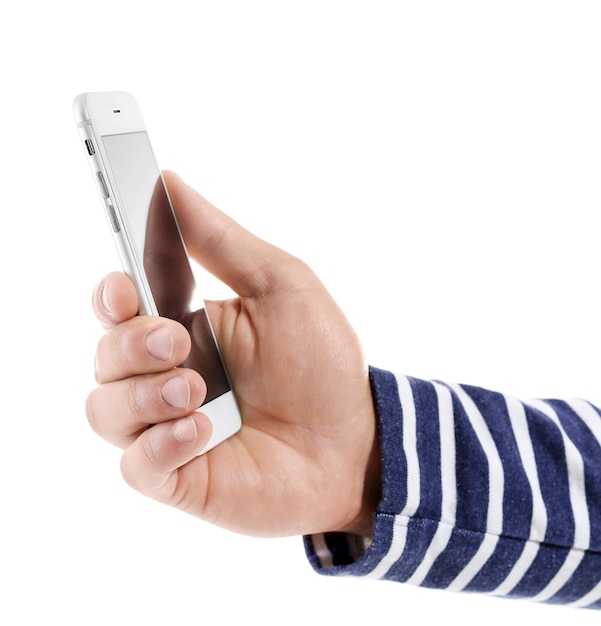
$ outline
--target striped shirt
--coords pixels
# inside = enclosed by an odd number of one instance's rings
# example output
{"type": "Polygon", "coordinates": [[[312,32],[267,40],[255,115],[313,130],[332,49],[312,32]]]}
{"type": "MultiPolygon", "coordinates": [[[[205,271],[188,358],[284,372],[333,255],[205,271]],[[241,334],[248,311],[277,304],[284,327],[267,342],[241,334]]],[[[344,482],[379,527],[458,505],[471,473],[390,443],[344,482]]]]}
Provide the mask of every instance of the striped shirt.
{"type": "Polygon", "coordinates": [[[367,548],[361,538],[336,532],[305,538],[308,557],[316,570],[325,575],[349,575],[411,583],[426,587],[521,598],[601,610],[601,411],[583,400],[564,401],[554,400],[523,402],[503,394],[469,386],[423,381],[372,368],[370,374],[377,411],[382,464],[382,498],[374,517],[374,536],[367,548]]]}

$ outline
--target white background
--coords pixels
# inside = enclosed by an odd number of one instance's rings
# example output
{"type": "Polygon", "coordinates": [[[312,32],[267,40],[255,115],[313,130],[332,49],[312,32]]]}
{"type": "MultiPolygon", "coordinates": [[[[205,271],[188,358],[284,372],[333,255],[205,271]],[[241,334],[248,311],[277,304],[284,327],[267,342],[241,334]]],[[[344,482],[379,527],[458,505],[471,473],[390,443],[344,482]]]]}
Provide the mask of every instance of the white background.
{"type": "MultiPolygon", "coordinates": [[[[139,100],[161,166],[176,170],[210,200],[256,233],[306,259],[329,287],[356,328],[371,364],[416,376],[481,385],[521,396],[581,396],[600,402],[599,211],[601,203],[601,9],[597,2],[428,2],[113,1],[93,2],[6,2],[0,12],[1,95],[0,106],[2,346],[0,458],[2,509],[0,543],[0,624],[307,624],[444,622],[453,624],[556,623],[598,624],[596,613],[420,589],[397,584],[323,579],[306,564],[300,539],[260,540],[232,535],[140,497],[120,481],[119,453],[89,431],[82,407],[93,382],[93,350],[100,332],[88,306],[91,290],[104,273],[119,267],[72,118],[71,100],[82,91],[125,89],[139,100]]],[[[219,284],[207,279],[207,298],[228,294],[219,284]]]]}

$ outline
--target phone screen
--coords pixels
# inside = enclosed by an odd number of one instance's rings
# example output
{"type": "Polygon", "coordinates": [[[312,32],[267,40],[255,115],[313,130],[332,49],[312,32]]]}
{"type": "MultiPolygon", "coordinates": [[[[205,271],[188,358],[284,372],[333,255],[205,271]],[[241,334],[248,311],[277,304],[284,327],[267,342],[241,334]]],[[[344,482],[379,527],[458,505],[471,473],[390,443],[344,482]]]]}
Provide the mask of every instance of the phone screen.
{"type": "Polygon", "coordinates": [[[135,261],[144,271],[159,315],[179,321],[187,328],[192,337],[192,350],[188,359],[181,365],[195,369],[201,374],[207,385],[207,396],[205,403],[231,390],[230,386],[201,297],[196,288],[195,280],[172,208],[146,131],[102,136],[102,141],[109,160],[110,168],[117,187],[121,210],[125,213],[126,229],[137,257],[135,261]]]}

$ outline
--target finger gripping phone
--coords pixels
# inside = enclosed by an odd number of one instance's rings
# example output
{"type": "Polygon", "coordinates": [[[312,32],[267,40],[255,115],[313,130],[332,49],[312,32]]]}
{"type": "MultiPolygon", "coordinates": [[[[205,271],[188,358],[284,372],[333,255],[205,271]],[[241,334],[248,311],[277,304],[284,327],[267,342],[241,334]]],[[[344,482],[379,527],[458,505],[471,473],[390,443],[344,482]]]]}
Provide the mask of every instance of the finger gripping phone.
{"type": "Polygon", "coordinates": [[[240,412],[202,298],[199,293],[168,193],[154,155],[140,110],[133,96],[126,92],[97,92],[78,95],[73,104],[74,114],[84,150],[94,178],[125,273],[131,277],[136,286],[139,299],[139,314],[164,316],[181,322],[192,335],[192,351],[182,366],[194,368],[201,374],[207,385],[207,396],[199,410],[210,418],[213,428],[212,436],[200,454],[206,452],[238,431],[241,426],[240,412]]]}

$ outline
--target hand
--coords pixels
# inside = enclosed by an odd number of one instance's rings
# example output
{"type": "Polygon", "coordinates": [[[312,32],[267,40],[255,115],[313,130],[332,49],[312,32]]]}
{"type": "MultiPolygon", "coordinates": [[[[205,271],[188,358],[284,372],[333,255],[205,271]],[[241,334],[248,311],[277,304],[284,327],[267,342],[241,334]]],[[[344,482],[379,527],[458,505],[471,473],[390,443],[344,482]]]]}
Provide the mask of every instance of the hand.
{"type": "Polygon", "coordinates": [[[88,396],[87,415],[93,430],[124,450],[121,467],[125,480],[140,492],[225,528],[261,537],[339,531],[370,535],[373,515],[379,496],[379,466],[374,409],[365,361],[356,335],[323,285],[303,262],[252,235],[205,200],[173,174],[165,173],[165,179],[190,255],[239,294],[236,299],[206,304],[234,388],[244,423],[239,433],[202,456],[197,456],[210,436],[211,423],[196,409],[202,402],[206,389],[203,379],[193,370],[176,367],[186,359],[191,346],[189,333],[178,323],[162,317],[136,316],[138,305],[134,286],[124,274],[112,273],[100,283],[93,296],[95,312],[107,330],[96,348],[96,375],[99,386],[88,396]]]}

